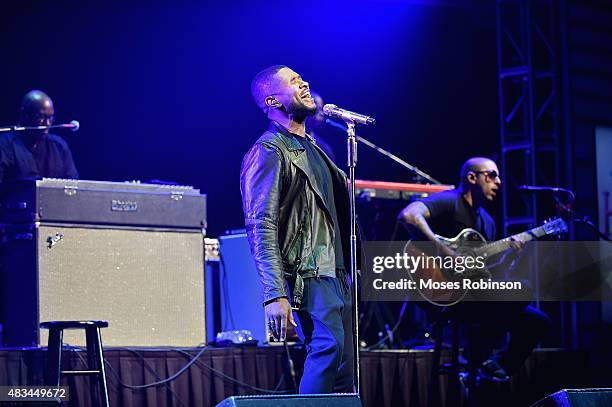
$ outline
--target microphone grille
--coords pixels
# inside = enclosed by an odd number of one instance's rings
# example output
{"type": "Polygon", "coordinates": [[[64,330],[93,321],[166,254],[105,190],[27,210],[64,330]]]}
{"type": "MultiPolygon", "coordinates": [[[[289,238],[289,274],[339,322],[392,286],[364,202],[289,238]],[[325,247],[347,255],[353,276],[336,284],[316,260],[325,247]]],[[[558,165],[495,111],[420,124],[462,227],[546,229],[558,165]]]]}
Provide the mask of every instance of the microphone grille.
{"type": "Polygon", "coordinates": [[[71,130],[74,131],[75,131],[79,130],[80,126],[80,124],[77,120],[73,120],[69,123],[73,126],[71,130]]]}
{"type": "Polygon", "coordinates": [[[333,104],[327,104],[323,106],[323,110],[322,108],[324,114],[329,116],[332,115],[332,111],[337,108],[337,106],[333,104]]]}

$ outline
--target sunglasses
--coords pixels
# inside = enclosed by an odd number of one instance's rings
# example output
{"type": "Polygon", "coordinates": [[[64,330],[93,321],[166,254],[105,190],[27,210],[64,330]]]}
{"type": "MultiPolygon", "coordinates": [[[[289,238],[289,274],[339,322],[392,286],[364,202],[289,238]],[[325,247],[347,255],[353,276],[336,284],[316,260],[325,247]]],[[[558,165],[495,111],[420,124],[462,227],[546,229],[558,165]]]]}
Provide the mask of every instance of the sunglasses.
{"type": "Polygon", "coordinates": [[[499,175],[497,171],[493,170],[485,170],[481,171],[474,171],[474,173],[479,174],[485,174],[485,176],[489,179],[494,179],[498,178],[499,175]]]}

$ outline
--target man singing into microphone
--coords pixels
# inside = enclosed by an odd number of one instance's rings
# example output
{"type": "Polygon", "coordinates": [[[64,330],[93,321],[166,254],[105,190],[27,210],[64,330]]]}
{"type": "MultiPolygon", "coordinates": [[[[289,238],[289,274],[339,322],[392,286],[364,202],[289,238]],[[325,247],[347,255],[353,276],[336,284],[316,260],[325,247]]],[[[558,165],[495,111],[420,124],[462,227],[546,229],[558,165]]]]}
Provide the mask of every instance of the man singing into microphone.
{"type": "Polygon", "coordinates": [[[266,320],[270,330],[277,340],[284,341],[288,323],[295,324],[291,309],[295,308],[298,322],[297,331],[308,349],[299,393],[352,392],[354,388],[351,295],[348,285],[347,270],[350,265],[350,233],[347,178],[315,143],[305,130],[305,120],[316,112],[316,105],[310,93],[309,84],[298,74],[286,66],[272,66],[258,73],[252,81],[251,90],[254,100],[270,120],[269,128],[245,155],[241,170],[241,189],[246,227],[251,250],[262,285],[266,320]]]}
{"type": "MultiPolygon", "coordinates": [[[[75,179],[79,177],[74,163],[71,152],[66,142],[58,136],[49,133],[49,128],[5,133],[0,135],[0,183],[5,181],[28,178],[50,177],[75,179]]],[[[40,90],[32,90],[25,95],[22,101],[19,125],[23,127],[52,126],[54,117],[54,107],[51,98],[40,90]]]]}

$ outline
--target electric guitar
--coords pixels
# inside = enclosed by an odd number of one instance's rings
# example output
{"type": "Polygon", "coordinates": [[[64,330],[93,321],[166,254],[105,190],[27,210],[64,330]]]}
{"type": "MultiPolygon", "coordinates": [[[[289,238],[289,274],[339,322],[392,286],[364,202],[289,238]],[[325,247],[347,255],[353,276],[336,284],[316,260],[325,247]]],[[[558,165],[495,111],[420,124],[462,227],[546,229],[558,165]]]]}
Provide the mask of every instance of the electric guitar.
{"type": "Polygon", "coordinates": [[[486,279],[491,277],[490,271],[486,267],[487,260],[509,249],[512,241],[521,241],[526,242],[550,235],[557,235],[568,231],[567,225],[563,219],[555,218],[538,227],[505,238],[494,242],[488,242],[480,232],[470,228],[466,228],[453,238],[448,238],[436,235],[439,242],[464,258],[472,258],[471,267],[464,262],[460,266],[439,251],[431,253],[432,242],[408,241],[404,248],[404,252],[412,257],[434,257],[447,259],[450,264],[450,268],[444,261],[424,263],[413,271],[408,273],[410,277],[416,284],[416,289],[424,299],[437,305],[451,305],[463,299],[469,290],[460,288],[450,287],[451,283],[468,279],[486,279]]]}

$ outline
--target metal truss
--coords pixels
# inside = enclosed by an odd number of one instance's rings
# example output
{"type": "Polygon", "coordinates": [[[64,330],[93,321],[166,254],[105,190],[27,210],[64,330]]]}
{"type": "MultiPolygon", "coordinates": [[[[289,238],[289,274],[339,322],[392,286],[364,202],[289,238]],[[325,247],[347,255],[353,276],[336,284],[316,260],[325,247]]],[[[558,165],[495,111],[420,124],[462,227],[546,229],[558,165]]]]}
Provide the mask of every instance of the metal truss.
{"type": "Polygon", "coordinates": [[[559,116],[561,91],[558,77],[558,12],[555,8],[556,1],[551,0],[497,0],[497,36],[499,101],[501,157],[503,230],[504,236],[534,226],[538,222],[537,197],[533,195],[527,196],[516,192],[516,187],[521,185],[558,184],[560,175],[559,116]]]}

